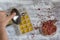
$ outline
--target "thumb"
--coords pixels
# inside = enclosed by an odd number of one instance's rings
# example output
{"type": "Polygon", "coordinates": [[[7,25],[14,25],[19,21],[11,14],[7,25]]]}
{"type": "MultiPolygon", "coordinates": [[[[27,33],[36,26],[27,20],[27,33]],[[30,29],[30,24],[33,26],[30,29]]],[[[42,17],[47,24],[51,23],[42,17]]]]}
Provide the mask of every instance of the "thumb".
{"type": "Polygon", "coordinates": [[[7,17],[7,21],[9,21],[17,14],[15,13],[11,13],[13,14],[7,17]]]}

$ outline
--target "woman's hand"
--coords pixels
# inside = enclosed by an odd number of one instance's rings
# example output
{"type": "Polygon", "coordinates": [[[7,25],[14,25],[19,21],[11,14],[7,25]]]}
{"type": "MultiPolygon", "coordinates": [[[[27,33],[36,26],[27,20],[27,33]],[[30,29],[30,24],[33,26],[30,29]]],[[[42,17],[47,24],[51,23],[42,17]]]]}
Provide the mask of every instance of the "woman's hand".
{"type": "Polygon", "coordinates": [[[0,27],[6,27],[6,26],[11,19],[17,14],[15,13],[11,14],[13,15],[7,16],[6,17],[6,12],[0,11],[0,27]]]}
{"type": "Polygon", "coordinates": [[[16,14],[16,13],[11,14],[13,15],[7,16],[6,17],[6,12],[0,11],[0,40],[8,40],[8,36],[5,28],[8,23],[16,14]]]}

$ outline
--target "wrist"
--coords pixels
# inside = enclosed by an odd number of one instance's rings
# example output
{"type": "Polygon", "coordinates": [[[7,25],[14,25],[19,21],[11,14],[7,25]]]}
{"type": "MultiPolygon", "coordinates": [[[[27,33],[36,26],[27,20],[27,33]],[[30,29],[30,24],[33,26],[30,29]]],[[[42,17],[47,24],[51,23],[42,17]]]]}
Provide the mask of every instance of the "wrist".
{"type": "Polygon", "coordinates": [[[5,25],[4,24],[0,24],[0,27],[5,28],[5,25]]]}
{"type": "Polygon", "coordinates": [[[4,25],[0,25],[0,29],[5,29],[5,26],[4,25]]]}
{"type": "Polygon", "coordinates": [[[6,30],[4,27],[0,27],[0,32],[6,30]]]}

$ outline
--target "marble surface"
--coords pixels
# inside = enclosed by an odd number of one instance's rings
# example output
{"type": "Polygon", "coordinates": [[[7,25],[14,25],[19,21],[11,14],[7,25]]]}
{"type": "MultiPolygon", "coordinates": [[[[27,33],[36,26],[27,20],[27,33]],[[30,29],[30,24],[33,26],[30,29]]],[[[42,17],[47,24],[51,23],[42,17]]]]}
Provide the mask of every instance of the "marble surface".
{"type": "MultiPolygon", "coordinates": [[[[41,23],[41,19],[44,19],[42,20],[43,22],[44,20],[48,20],[49,18],[47,17],[48,15],[52,15],[53,16],[54,15],[54,17],[59,21],[56,24],[58,29],[57,30],[56,34],[54,36],[51,36],[51,37],[42,36],[41,34],[40,35],[38,30],[33,30],[29,35],[20,35],[19,30],[17,25],[14,26],[14,25],[11,25],[5,29],[7,30],[7,34],[8,34],[9,40],[60,40],[60,11],[59,10],[60,10],[60,8],[57,7],[60,7],[58,1],[57,4],[55,3],[55,5],[52,4],[51,0],[45,0],[43,1],[43,0],[38,0],[36,1],[36,0],[0,0],[0,12],[1,10],[4,10],[4,11],[12,7],[19,6],[17,8],[21,6],[23,7],[26,8],[27,11],[30,17],[32,24],[35,24],[33,26],[41,26],[39,25],[41,23]],[[31,33],[34,33],[35,35],[32,35],[31,33]],[[43,16],[38,16],[38,15],[43,15],[43,16]],[[48,10],[49,7],[51,10],[48,10]],[[40,8],[40,10],[37,9],[40,8]],[[52,8],[54,9],[52,10],[52,8]],[[49,12],[49,11],[51,11],[49,12]],[[58,4],[58,5],[57,5],[58,4]],[[54,8],[53,8],[54,7],[54,8]],[[53,14],[53,15],[52,14],[53,14]],[[39,21],[40,21],[40,22],[39,21]],[[38,23],[39,22],[39,23],[38,23]]],[[[50,19],[54,19],[52,17],[50,19]]],[[[55,1],[55,0],[52,0],[55,1]]]]}

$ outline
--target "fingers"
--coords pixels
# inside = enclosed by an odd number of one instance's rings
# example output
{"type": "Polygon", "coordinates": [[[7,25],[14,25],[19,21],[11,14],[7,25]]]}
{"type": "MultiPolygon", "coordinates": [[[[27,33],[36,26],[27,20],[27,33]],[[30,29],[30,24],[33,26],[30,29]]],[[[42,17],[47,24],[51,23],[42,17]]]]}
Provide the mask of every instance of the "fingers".
{"type": "Polygon", "coordinates": [[[17,13],[13,13],[13,14],[7,17],[7,21],[10,21],[16,14],[17,13]]]}
{"type": "Polygon", "coordinates": [[[6,15],[6,12],[2,11],[0,11],[0,14],[6,15]]]}

